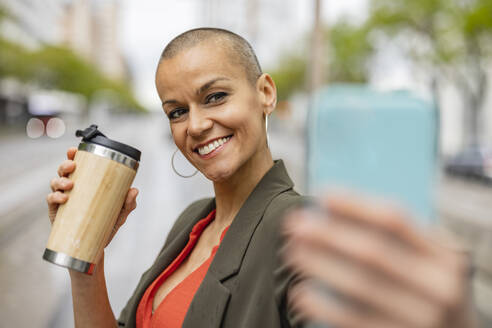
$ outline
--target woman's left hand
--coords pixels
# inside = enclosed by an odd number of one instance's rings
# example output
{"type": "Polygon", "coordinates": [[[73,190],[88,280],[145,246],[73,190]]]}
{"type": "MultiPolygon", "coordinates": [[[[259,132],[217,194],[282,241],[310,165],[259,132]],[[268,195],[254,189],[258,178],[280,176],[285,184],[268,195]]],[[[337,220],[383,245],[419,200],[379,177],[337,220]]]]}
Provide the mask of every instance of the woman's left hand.
{"type": "Polygon", "coordinates": [[[324,323],[338,328],[349,327],[426,327],[467,328],[476,326],[470,304],[469,275],[469,264],[466,256],[463,252],[428,237],[411,226],[406,215],[390,206],[378,204],[359,197],[338,195],[324,198],[320,204],[322,211],[298,210],[288,216],[285,226],[287,241],[283,254],[286,262],[305,279],[292,288],[289,294],[289,301],[294,310],[304,319],[324,323]]]}

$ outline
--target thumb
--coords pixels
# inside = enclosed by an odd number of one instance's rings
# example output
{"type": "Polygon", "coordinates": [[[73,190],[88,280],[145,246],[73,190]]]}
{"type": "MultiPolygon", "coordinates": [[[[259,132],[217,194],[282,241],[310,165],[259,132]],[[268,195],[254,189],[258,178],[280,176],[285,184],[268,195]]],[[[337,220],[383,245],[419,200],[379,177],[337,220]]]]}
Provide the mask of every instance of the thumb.
{"type": "Polygon", "coordinates": [[[135,209],[137,205],[136,202],[136,198],[139,192],[137,188],[131,188],[128,192],[123,206],[117,221],[116,226],[118,227],[124,224],[129,214],[135,209]]]}

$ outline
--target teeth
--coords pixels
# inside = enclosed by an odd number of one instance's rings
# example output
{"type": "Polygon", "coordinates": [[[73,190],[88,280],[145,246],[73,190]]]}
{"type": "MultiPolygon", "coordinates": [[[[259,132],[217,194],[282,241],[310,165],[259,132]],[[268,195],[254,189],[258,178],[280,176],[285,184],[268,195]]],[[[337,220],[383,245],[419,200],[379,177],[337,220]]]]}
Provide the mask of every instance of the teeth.
{"type": "Polygon", "coordinates": [[[214,141],[205,146],[199,148],[198,151],[200,155],[205,155],[211,152],[217,148],[218,147],[222,145],[230,139],[230,137],[223,137],[225,138],[221,138],[214,141]]]}

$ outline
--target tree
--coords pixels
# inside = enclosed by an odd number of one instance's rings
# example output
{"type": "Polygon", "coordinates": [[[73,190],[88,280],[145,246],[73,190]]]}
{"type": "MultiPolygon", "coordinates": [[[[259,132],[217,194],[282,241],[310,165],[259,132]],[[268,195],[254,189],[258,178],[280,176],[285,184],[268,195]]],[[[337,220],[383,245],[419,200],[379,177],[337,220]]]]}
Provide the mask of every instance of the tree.
{"type": "Polygon", "coordinates": [[[331,82],[348,83],[367,83],[369,76],[369,61],[373,55],[374,49],[369,40],[369,30],[365,24],[361,25],[350,24],[347,19],[341,19],[334,26],[325,29],[325,39],[327,40],[325,53],[327,54],[328,64],[327,77],[324,79],[331,82]]]}
{"type": "Polygon", "coordinates": [[[139,110],[144,110],[142,106],[137,102],[133,96],[129,85],[122,82],[111,80],[107,78],[97,69],[91,64],[85,61],[68,49],[62,47],[52,46],[44,46],[43,48],[31,54],[32,58],[30,77],[40,85],[47,88],[55,88],[84,95],[88,100],[100,90],[111,90],[117,94],[120,104],[114,104],[122,107],[128,107],[139,110]]]}
{"type": "Polygon", "coordinates": [[[100,90],[111,90],[118,96],[119,104],[115,104],[116,106],[129,108],[141,111],[146,111],[134,98],[129,85],[122,82],[110,80],[91,64],[82,59],[67,48],[55,46],[46,45],[34,51],[30,51],[17,44],[0,38],[0,47],[2,50],[0,54],[0,77],[5,76],[14,77],[24,82],[28,82],[33,83],[43,88],[52,89],[57,89],[80,94],[90,100],[95,93],[100,90]]]}
{"type": "Polygon", "coordinates": [[[289,54],[282,58],[281,57],[279,66],[271,72],[272,77],[276,84],[277,88],[277,94],[279,101],[286,101],[293,93],[304,89],[306,76],[306,62],[305,58],[299,55],[289,54]]]}
{"type": "MultiPolygon", "coordinates": [[[[330,27],[325,27],[323,32],[324,40],[324,53],[327,59],[323,74],[323,82],[352,83],[364,83],[368,81],[369,73],[368,63],[373,53],[374,49],[369,41],[369,29],[364,25],[357,25],[349,23],[347,19],[342,19],[330,27]]],[[[301,51],[297,53],[289,53],[282,58],[278,67],[272,71],[272,76],[277,85],[279,100],[287,100],[295,91],[304,91],[306,88],[307,56],[303,55],[301,51]]]]}
{"type": "Polygon", "coordinates": [[[477,144],[479,140],[480,127],[479,122],[488,84],[486,65],[490,59],[491,50],[490,45],[492,34],[492,4],[490,0],[372,0],[370,16],[367,26],[373,31],[380,31],[400,46],[414,63],[430,74],[430,87],[438,104],[440,82],[445,78],[458,86],[467,116],[465,122],[466,144],[477,144]]]}
{"type": "MultiPolygon", "coordinates": [[[[119,103],[114,106],[141,111],[145,111],[132,94],[130,86],[126,82],[107,79],[94,65],[89,63],[65,47],[48,45],[42,45],[39,49],[31,51],[18,44],[0,37],[0,77],[14,77],[24,82],[33,83],[43,88],[52,89],[58,89],[83,95],[89,100],[97,92],[101,90],[110,90],[116,94],[119,103]]],[[[0,6],[0,22],[6,18],[16,20],[0,6]]]]}

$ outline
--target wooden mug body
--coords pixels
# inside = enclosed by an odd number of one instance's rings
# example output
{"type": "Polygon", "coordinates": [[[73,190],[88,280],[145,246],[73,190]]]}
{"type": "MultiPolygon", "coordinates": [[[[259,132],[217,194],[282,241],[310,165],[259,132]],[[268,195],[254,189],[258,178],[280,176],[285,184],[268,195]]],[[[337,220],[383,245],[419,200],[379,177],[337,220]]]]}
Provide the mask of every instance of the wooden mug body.
{"type": "Polygon", "coordinates": [[[59,206],[46,248],[54,252],[66,255],[75,259],[93,264],[97,262],[113,229],[130,187],[136,174],[136,170],[108,158],[97,155],[90,152],[78,150],[74,159],[76,166],[74,171],[69,177],[74,183],[73,189],[65,193],[69,196],[67,203],[59,206]]]}

